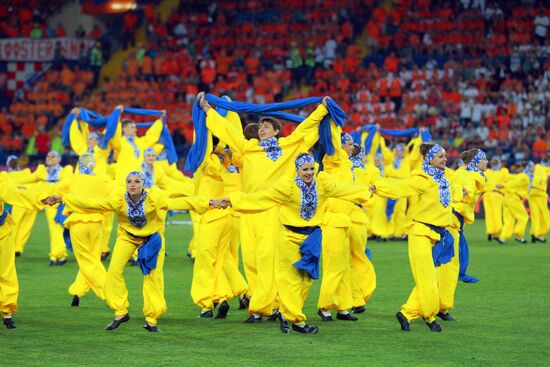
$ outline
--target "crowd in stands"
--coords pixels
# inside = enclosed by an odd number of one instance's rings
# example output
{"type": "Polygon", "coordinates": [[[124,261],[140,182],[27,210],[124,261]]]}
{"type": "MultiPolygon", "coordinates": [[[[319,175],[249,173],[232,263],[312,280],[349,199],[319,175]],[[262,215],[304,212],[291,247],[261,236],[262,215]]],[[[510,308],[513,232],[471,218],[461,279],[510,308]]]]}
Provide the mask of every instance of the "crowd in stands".
{"type": "MultiPolygon", "coordinates": [[[[302,1],[296,0],[203,2],[183,0],[164,23],[151,5],[146,6],[140,16],[130,12],[124,16],[122,37],[126,47],[134,47],[120,74],[113,80],[107,79],[89,95],[70,91],[68,104],[78,99],[87,108],[107,115],[118,104],[168,110],[169,125],[178,146],[188,146],[192,139],[191,107],[197,92],[202,89],[215,94],[228,94],[234,99],[258,103],[268,103],[291,98],[331,95],[352,119],[347,130],[366,124],[379,124],[383,127],[399,129],[416,126],[428,126],[434,138],[456,152],[473,145],[482,147],[508,161],[520,161],[530,158],[539,159],[548,149],[550,121],[550,6],[543,3],[469,0],[454,1],[404,0],[394,1],[389,11],[377,1],[302,1]],[[148,36],[147,44],[134,44],[139,18],[144,20],[148,36]]],[[[284,130],[292,130],[292,124],[285,124],[284,130]]]]}

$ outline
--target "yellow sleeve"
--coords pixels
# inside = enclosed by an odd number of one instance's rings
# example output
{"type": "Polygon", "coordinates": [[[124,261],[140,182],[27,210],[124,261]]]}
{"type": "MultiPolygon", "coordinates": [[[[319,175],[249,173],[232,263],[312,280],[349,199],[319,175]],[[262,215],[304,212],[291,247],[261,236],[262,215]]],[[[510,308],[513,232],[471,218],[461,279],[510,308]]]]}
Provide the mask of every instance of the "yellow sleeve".
{"type": "Polygon", "coordinates": [[[11,183],[5,182],[0,182],[0,200],[8,203],[12,205],[24,208],[37,210],[41,210],[44,206],[41,202],[41,200],[46,199],[49,195],[45,193],[23,189],[19,189],[11,183]]]}
{"type": "Polygon", "coordinates": [[[153,147],[158,141],[162,132],[164,125],[163,121],[159,119],[155,121],[153,125],[148,129],[146,133],[141,139],[145,147],[146,148],[153,147]]]}
{"type": "Polygon", "coordinates": [[[117,154],[119,153],[121,149],[122,131],[122,126],[120,122],[118,122],[116,130],[114,136],[110,139],[109,144],[109,145],[116,153],[117,154]]]}
{"type": "Polygon", "coordinates": [[[395,199],[408,197],[417,195],[423,192],[426,185],[427,184],[425,179],[419,176],[415,176],[408,179],[379,178],[374,184],[376,190],[376,194],[381,197],[395,199]]]}
{"type": "Polygon", "coordinates": [[[194,184],[191,180],[187,182],[179,181],[169,177],[165,174],[161,174],[159,178],[155,183],[166,191],[170,197],[178,197],[183,196],[188,197],[193,195],[195,190],[194,184]]]}
{"type": "MultiPolygon", "coordinates": [[[[305,120],[298,124],[297,128],[285,139],[290,142],[295,142],[303,140],[306,146],[309,147],[313,146],[317,141],[319,137],[318,132],[319,125],[323,118],[328,114],[328,110],[326,108],[323,104],[319,104],[319,105],[305,120]]],[[[340,136],[337,140],[340,141],[340,136]]]]}
{"type": "Polygon", "coordinates": [[[410,159],[411,163],[417,161],[420,157],[420,146],[422,142],[422,140],[420,136],[417,137],[412,139],[411,139],[407,145],[407,149],[405,151],[406,156],[410,159]],[[410,148],[410,152],[409,153],[409,148],[412,144],[412,148],[410,148]]]}
{"type": "Polygon", "coordinates": [[[293,182],[290,178],[283,177],[277,181],[272,188],[265,190],[252,193],[234,192],[229,195],[231,206],[237,211],[247,213],[255,213],[264,211],[272,208],[280,204],[283,204],[289,201],[293,182]]]}
{"type": "Polygon", "coordinates": [[[71,122],[70,131],[70,141],[71,147],[77,155],[81,155],[87,151],[86,136],[84,132],[79,129],[79,125],[77,120],[75,116],[75,119],[71,122]]]}
{"type": "Polygon", "coordinates": [[[393,161],[394,157],[394,153],[387,147],[384,137],[380,136],[379,140],[380,144],[381,153],[383,157],[385,166],[390,166],[393,161]]]}
{"type": "Polygon", "coordinates": [[[361,204],[366,204],[372,197],[372,193],[366,185],[338,183],[331,179],[329,174],[323,171],[317,177],[317,182],[322,185],[328,197],[341,199],[361,204]]]}
{"type": "Polygon", "coordinates": [[[242,152],[244,151],[244,145],[245,139],[242,132],[237,129],[228,121],[212,108],[210,108],[207,113],[206,121],[206,125],[208,129],[214,135],[224,142],[229,145],[232,150],[236,150],[242,152]]]}
{"type": "Polygon", "coordinates": [[[171,198],[166,199],[166,209],[171,210],[192,210],[200,214],[205,213],[209,208],[209,199],[202,197],[186,197],[184,198],[179,198],[175,199],[171,198]]]}
{"type": "Polygon", "coordinates": [[[103,198],[90,198],[71,194],[67,194],[62,197],[63,202],[68,210],[72,212],[85,213],[100,213],[104,211],[119,211],[122,206],[122,194],[119,192],[113,192],[110,196],[103,198]]]}

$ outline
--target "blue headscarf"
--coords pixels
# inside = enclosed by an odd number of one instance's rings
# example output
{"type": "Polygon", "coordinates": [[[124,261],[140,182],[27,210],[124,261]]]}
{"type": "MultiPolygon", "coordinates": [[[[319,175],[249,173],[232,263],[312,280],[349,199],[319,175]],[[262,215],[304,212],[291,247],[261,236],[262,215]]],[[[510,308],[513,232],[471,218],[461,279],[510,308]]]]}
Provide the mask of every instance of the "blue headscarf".
{"type": "Polygon", "coordinates": [[[53,151],[48,152],[48,155],[53,154],[51,155],[55,155],[58,160],[58,164],[56,166],[50,167],[46,167],[47,173],[47,182],[52,183],[60,182],[59,181],[59,177],[61,170],[61,166],[59,163],[61,160],[61,155],[56,151],[51,150],[53,151]]]}
{"type": "MultiPolygon", "coordinates": [[[[141,166],[145,177],[144,183],[144,187],[146,188],[150,188],[153,186],[154,182],[154,170],[151,170],[146,162],[144,161],[141,166]]],[[[144,156],[148,154],[149,153],[155,153],[154,149],[150,148],[147,148],[144,152],[144,156]]]]}
{"type": "Polygon", "coordinates": [[[494,171],[499,171],[502,167],[502,163],[500,159],[495,157],[493,159],[497,160],[498,163],[496,165],[492,165],[491,168],[494,171]]]}
{"type": "MultiPolygon", "coordinates": [[[[309,186],[298,176],[296,176],[295,181],[296,185],[300,188],[301,194],[300,217],[308,221],[311,220],[316,213],[318,206],[318,196],[315,179],[309,186]]],[[[297,170],[305,163],[314,163],[314,158],[308,154],[299,156],[295,161],[295,165],[297,170]]]]}
{"type": "MultiPolygon", "coordinates": [[[[145,214],[144,202],[147,196],[146,190],[143,190],[139,199],[137,203],[133,203],[127,191],[125,194],[125,199],[128,207],[127,211],[127,215],[131,224],[137,228],[143,228],[147,224],[147,220],[145,214]]],[[[138,176],[145,184],[145,175],[141,172],[135,171],[131,171],[127,176],[126,180],[133,175],[138,176]]]]}
{"type": "Polygon", "coordinates": [[[363,160],[365,153],[364,149],[362,146],[361,149],[359,153],[355,155],[350,157],[350,159],[352,163],[352,171],[356,168],[360,168],[364,169],[365,167],[363,160]]]}
{"type": "MultiPolygon", "coordinates": [[[[95,142],[99,142],[99,136],[98,134],[94,132],[90,132],[88,135],[88,137],[94,138],[97,141],[95,142]]],[[[88,148],[88,153],[94,153],[94,148],[92,147],[90,148],[88,148]]],[[[96,144],[97,146],[97,143],[96,144]]]]}
{"type": "MultiPolygon", "coordinates": [[[[398,170],[401,166],[403,159],[403,157],[397,157],[397,155],[394,159],[393,163],[393,167],[398,170]]],[[[404,153],[405,149],[405,146],[402,144],[397,144],[395,148],[395,150],[399,152],[404,153]]]]}
{"type": "Polygon", "coordinates": [[[477,166],[482,160],[486,159],[486,155],[485,152],[480,149],[478,149],[475,156],[472,159],[467,165],[465,170],[472,171],[479,173],[486,181],[486,177],[483,171],[478,168],[477,166]]]}
{"type": "Polygon", "coordinates": [[[8,172],[17,171],[21,170],[20,169],[19,165],[17,168],[13,169],[9,166],[10,162],[14,160],[18,160],[19,158],[15,155],[10,155],[7,157],[6,164],[8,172]]]}
{"type": "MultiPolygon", "coordinates": [[[[82,162],[82,158],[86,156],[87,155],[92,155],[88,153],[85,153],[81,155],[78,162],[79,173],[81,174],[90,175],[95,175],[93,171],[93,167],[91,168],[90,169],[89,165],[84,165],[82,162]]],[[[94,166],[96,165],[91,165],[94,166]]]]}
{"type": "Polygon", "coordinates": [[[529,190],[530,190],[532,186],[532,182],[534,177],[534,173],[529,171],[533,166],[534,168],[534,162],[530,160],[523,170],[523,174],[524,172],[529,178],[529,190]]]}
{"type": "Polygon", "coordinates": [[[435,144],[426,154],[423,161],[422,166],[424,172],[433,178],[435,182],[439,185],[439,190],[440,202],[445,208],[449,206],[451,202],[451,195],[448,181],[444,175],[444,170],[435,167],[430,164],[433,159],[436,155],[439,152],[444,149],[439,145],[435,144]]]}
{"type": "Polygon", "coordinates": [[[343,146],[349,142],[349,141],[353,142],[353,140],[352,136],[348,133],[343,133],[341,136],[341,145],[343,146]]]}

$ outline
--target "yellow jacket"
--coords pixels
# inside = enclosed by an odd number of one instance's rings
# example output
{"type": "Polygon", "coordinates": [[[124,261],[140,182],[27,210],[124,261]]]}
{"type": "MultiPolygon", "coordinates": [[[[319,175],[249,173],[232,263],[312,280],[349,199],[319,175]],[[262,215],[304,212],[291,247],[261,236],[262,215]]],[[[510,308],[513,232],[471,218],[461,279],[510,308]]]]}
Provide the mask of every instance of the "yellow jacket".
{"type": "MultiPolygon", "coordinates": [[[[88,128],[86,123],[82,121],[80,122],[81,128],[79,129],[76,117],[70,127],[70,139],[71,147],[75,152],[78,155],[89,152],[88,147],[86,142],[88,134],[88,128]]],[[[97,175],[108,175],[108,169],[107,164],[110,152],[110,149],[102,149],[97,145],[93,147],[92,152],[96,161],[96,165],[93,172],[97,175]]]]}
{"type": "Polygon", "coordinates": [[[212,108],[207,112],[206,124],[209,130],[222,141],[229,145],[233,152],[242,152],[243,158],[241,180],[242,178],[242,189],[246,192],[260,191],[283,175],[295,175],[294,159],[298,154],[309,150],[318,139],[318,125],[328,112],[326,108],[321,104],[307,119],[300,123],[290,136],[277,139],[282,150],[282,156],[275,161],[269,159],[257,139],[246,140],[241,132],[212,108]]]}
{"type": "Polygon", "coordinates": [[[529,179],[528,175],[522,172],[514,175],[510,175],[507,181],[504,186],[505,195],[509,196],[516,195],[520,197],[521,199],[525,199],[528,195],[529,191],[529,179]]]}
{"type": "Polygon", "coordinates": [[[485,178],[477,172],[460,169],[454,177],[454,182],[456,186],[461,186],[465,188],[467,192],[467,194],[462,202],[457,203],[453,203],[453,209],[463,216],[464,222],[469,224],[474,222],[475,218],[475,206],[479,198],[484,191],[486,182],[485,178]]]}
{"type": "Polygon", "coordinates": [[[503,188],[497,188],[497,185],[502,185],[503,187],[510,176],[508,169],[503,166],[500,170],[496,170],[488,169],[484,172],[487,178],[487,182],[485,186],[485,192],[491,192],[495,191],[503,193],[503,188]]]}
{"type": "MultiPolygon", "coordinates": [[[[0,182],[0,215],[4,214],[4,203],[7,203],[11,205],[29,209],[40,210],[45,206],[40,201],[48,197],[48,194],[24,189],[19,189],[11,182],[1,179],[0,182]]],[[[4,225],[0,225],[0,239],[2,239],[11,233],[13,223],[10,215],[6,214],[4,225]]]]}
{"type": "Polygon", "coordinates": [[[550,167],[546,167],[536,163],[535,168],[533,175],[534,176],[531,185],[531,189],[529,195],[531,197],[543,197],[543,198],[548,196],[547,191],[547,186],[548,178],[550,174],[550,167]]]}

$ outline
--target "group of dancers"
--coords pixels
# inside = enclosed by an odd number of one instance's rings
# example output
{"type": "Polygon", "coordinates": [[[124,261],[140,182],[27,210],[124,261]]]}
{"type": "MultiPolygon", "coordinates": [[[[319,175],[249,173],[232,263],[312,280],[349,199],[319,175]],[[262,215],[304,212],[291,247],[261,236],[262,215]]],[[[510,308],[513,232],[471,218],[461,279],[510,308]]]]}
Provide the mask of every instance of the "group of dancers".
{"type": "Polygon", "coordinates": [[[280,121],[267,116],[243,128],[238,113],[217,110],[199,93],[197,102],[206,115],[207,141],[206,153],[191,179],[167,161],[165,147],[161,142],[162,117],[139,138],[135,121],[121,118],[115,135],[104,149],[97,144],[101,137],[82,121],[70,125],[71,148],[79,155],[77,167],[60,166],[61,156],[53,151],[34,172],[20,168],[17,156],[8,157],[7,172],[0,173],[0,201],[4,210],[0,220],[0,311],[6,328],[16,328],[12,316],[17,310],[18,285],[14,258],[23,254],[37,211],[45,210],[50,233],[49,265],[61,266],[67,262],[67,248],[71,248],[80,269],[68,290],[72,297],[71,306],[77,306],[90,289],[112,309],[115,318],[105,328],[111,332],[130,319],[128,295],[123,273],[129,262],[136,262],[143,274],[144,329],[159,333],[158,321],[167,309],[164,293],[165,226],[168,210],[189,210],[194,228],[187,253],[194,259],[191,296],[201,318],[226,318],[230,308],[229,301],[237,297],[241,309],[249,309],[246,323],[255,324],[267,319],[278,322],[281,333],[317,334],[319,327],[309,325],[303,307],[313,280],[322,278],[316,313],[324,323],[335,319],[355,322],[376,290],[376,274],[366,246],[369,237],[408,239],[408,251],[415,287],[396,317],[403,331],[409,331],[411,322],[422,317],[431,332],[443,330],[435,318],[450,322],[457,281],[474,282],[478,279],[467,274],[468,246],[462,229],[475,221],[474,206],[483,194],[488,237],[504,243],[513,234],[522,243],[528,218],[522,199],[529,199],[532,241],[544,242],[550,226],[546,185],[550,170],[548,153],[541,164],[528,163],[523,170],[511,174],[494,158],[489,169],[485,153],[476,147],[460,154],[464,165],[456,170],[447,169],[445,148],[415,136],[409,143],[389,147],[378,132],[368,153],[331,119],[329,136],[335,151],[316,160],[310,152],[319,139],[319,126],[328,113],[329,96],[288,136],[282,138],[280,121]],[[116,212],[118,225],[117,236],[107,270],[101,261],[110,255],[108,244],[116,212]],[[244,274],[238,269],[241,258],[244,274]],[[115,164],[108,158],[114,153],[115,164]]]}

